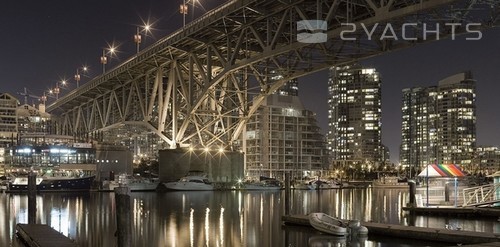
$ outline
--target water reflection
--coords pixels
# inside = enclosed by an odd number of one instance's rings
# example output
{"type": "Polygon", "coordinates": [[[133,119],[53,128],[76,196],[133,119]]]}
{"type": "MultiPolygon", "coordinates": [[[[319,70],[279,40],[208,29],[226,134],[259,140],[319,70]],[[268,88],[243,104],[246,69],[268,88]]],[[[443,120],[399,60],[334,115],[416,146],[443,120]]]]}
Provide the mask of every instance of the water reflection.
{"type": "Polygon", "coordinates": [[[368,236],[358,236],[354,237],[346,236],[335,236],[323,234],[319,235],[317,234],[308,238],[308,247],[347,247],[345,246],[353,247],[357,247],[374,246],[368,242],[368,236]]]}
{"type": "MultiPolygon", "coordinates": [[[[218,192],[206,191],[202,192],[132,193],[132,235],[133,246],[358,246],[378,246],[382,243],[394,242],[394,238],[386,239],[369,235],[369,239],[343,239],[321,234],[313,229],[305,227],[282,227],[281,216],[284,211],[284,192],[244,192],[240,191],[218,192]]],[[[346,189],[342,190],[306,191],[296,191],[292,193],[291,214],[306,214],[319,211],[346,219],[439,228],[452,227],[464,230],[500,233],[500,222],[495,220],[481,220],[418,216],[410,218],[400,209],[408,200],[408,194],[405,190],[391,189],[346,189]]],[[[65,235],[76,240],[80,246],[116,246],[115,230],[116,226],[114,193],[65,194],[55,193],[37,195],[37,223],[48,224],[65,235]]],[[[27,195],[0,194],[0,224],[4,226],[0,231],[0,246],[11,246],[16,223],[27,223],[27,195]]],[[[389,246],[407,246],[408,241],[402,241],[389,246]]],[[[428,244],[420,245],[412,241],[412,246],[440,246],[437,244],[428,244]]]]}

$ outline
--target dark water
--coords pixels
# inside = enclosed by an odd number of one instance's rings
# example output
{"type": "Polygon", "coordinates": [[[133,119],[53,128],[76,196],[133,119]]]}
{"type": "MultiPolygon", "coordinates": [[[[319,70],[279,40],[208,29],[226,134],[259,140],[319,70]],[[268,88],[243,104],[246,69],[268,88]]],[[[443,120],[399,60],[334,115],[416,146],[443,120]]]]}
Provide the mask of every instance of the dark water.
{"type": "MultiPolygon", "coordinates": [[[[261,192],[216,191],[212,192],[180,192],[146,193],[132,192],[132,216],[133,246],[298,246],[392,246],[396,247],[409,246],[450,246],[446,243],[436,243],[369,235],[368,239],[347,239],[325,235],[307,227],[283,226],[281,218],[284,212],[284,192],[261,192]]],[[[389,189],[342,189],[344,190],[307,191],[292,191],[291,214],[304,214],[320,211],[346,219],[428,227],[444,228],[446,224],[460,227],[464,230],[500,233],[500,222],[496,219],[462,219],[420,216],[412,218],[407,216],[400,208],[407,203],[408,194],[405,190],[389,189]]],[[[37,198],[37,223],[48,224],[55,229],[75,240],[81,246],[116,246],[116,226],[114,193],[91,192],[83,194],[64,194],[60,193],[40,194],[37,198]]],[[[16,223],[27,223],[27,195],[0,194],[0,246],[12,246],[16,223]]]]}

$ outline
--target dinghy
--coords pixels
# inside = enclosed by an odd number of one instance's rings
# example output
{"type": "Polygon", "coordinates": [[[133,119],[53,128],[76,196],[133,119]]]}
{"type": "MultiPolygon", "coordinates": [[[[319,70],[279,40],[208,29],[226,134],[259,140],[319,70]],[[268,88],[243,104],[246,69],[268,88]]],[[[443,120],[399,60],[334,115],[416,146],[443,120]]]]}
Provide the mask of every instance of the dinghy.
{"type": "Polygon", "coordinates": [[[324,213],[312,213],[308,216],[310,224],[316,229],[323,232],[330,234],[339,236],[343,236],[347,235],[348,231],[347,230],[347,224],[346,224],[341,220],[324,213]]]}
{"type": "Polygon", "coordinates": [[[368,228],[361,225],[359,220],[342,220],[324,213],[311,213],[308,217],[311,225],[316,229],[323,232],[334,235],[339,236],[351,235],[352,236],[366,236],[368,233],[368,228]]]}

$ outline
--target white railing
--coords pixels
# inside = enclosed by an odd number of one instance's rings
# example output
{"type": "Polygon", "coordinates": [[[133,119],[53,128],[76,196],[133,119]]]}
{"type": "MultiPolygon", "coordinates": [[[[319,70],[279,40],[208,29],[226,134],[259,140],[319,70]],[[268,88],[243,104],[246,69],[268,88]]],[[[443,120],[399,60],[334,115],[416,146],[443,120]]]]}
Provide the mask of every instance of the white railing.
{"type": "Polygon", "coordinates": [[[486,204],[500,201],[500,196],[495,196],[500,190],[500,183],[491,184],[463,189],[463,193],[464,201],[463,206],[486,204]]]}

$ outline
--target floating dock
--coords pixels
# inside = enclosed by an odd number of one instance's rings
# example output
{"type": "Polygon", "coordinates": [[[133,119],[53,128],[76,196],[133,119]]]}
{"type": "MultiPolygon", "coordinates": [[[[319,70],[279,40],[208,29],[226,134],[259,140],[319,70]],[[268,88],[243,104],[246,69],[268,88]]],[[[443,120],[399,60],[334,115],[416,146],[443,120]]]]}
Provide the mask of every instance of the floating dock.
{"type": "Polygon", "coordinates": [[[74,241],[60,233],[55,230],[48,225],[36,224],[17,224],[16,226],[17,234],[22,241],[29,247],[74,247],[78,246],[74,241]]]}
{"type": "Polygon", "coordinates": [[[420,215],[449,215],[453,216],[476,217],[500,217],[500,208],[490,208],[468,207],[460,207],[440,206],[442,207],[436,206],[430,207],[402,207],[403,210],[420,215]]]}
{"type": "MultiPolygon", "coordinates": [[[[474,232],[470,231],[430,228],[410,226],[405,226],[393,224],[389,224],[368,222],[361,222],[362,225],[368,228],[369,234],[382,235],[386,235],[396,237],[422,240],[438,242],[442,242],[458,244],[471,244],[490,243],[494,243],[494,246],[500,246],[500,234],[481,232],[474,232]]],[[[286,215],[282,217],[282,221],[286,224],[306,226],[312,227],[309,222],[307,215],[286,215]]]]}

